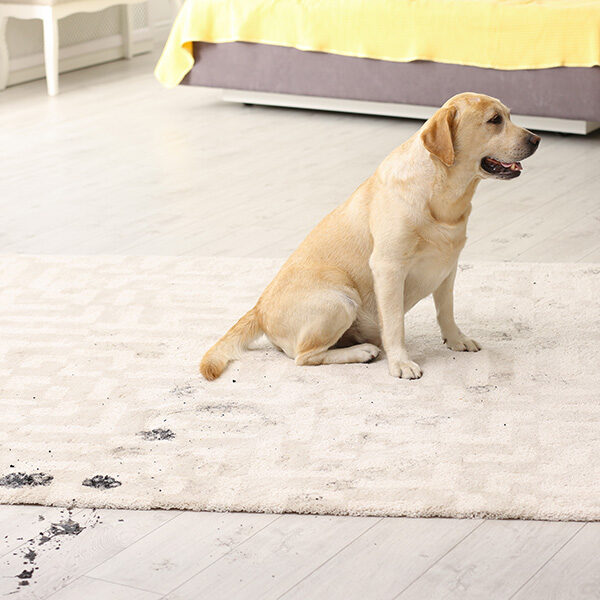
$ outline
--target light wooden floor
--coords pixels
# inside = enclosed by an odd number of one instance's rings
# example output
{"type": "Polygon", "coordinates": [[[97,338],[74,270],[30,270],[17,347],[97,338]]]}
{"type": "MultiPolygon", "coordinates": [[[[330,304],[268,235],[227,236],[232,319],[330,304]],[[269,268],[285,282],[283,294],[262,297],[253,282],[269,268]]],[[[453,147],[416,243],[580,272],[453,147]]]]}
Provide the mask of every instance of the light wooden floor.
{"type": "MultiPolygon", "coordinates": [[[[319,219],[342,200],[374,169],[383,156],[420,126],[420,122],[223,104],[215,91],[190,88],[163,91],[150,75],[154,58],[147,56],[61,76],[61,96],[47,98],[43,80],[0,93],[1,189],[0,253],[104,253],[286,256],[319,219]]],[[[88,599],[345,599],[559,599],[600,598],[600,524],[465,520],[315,517],[311,516],[78,510],[71,517],[85,529],[78,535],[63,535],[37,548],[29,586],[18,586],[18,573],[31,567],[24,557],[32,539],[69,515],[62,509],[32,506],[0,506],[0,595],[19,590],[17,598],[88,599]]],[[[464,260],[600,261],[600,134],[585,138],[544,133],[540,151],[525,163],[525,173],[515,182],[483,182],[476,198],[464,260]]]]}

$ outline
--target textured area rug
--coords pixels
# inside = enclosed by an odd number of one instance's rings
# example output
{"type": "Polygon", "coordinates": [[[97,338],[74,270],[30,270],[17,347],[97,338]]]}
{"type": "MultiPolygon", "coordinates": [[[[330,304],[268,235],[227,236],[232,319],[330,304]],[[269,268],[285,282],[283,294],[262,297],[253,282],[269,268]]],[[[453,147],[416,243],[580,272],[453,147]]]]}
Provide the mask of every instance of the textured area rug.
{"type": "Polygon", "coordinates": [[[0,257],[0,502],[128,508],[170,507],[203,510],[288,512],[333,514],[576,519],[600,519],[600,265],[462,264],[457,282],[456,305],[459,325],[484,346],[480,354],[454,353],[442,347],[431,300],[422,301],[407,317],[407,346],[425,371],[421,381],[404,381],[388,376],[386,363],[300,367],[265,342],[230,366],[220,380],[209,383],[200,378],[196,367],[203,351],[251,306],[279,265],[272,260],[151,257],[10,257],[0,257]]]}

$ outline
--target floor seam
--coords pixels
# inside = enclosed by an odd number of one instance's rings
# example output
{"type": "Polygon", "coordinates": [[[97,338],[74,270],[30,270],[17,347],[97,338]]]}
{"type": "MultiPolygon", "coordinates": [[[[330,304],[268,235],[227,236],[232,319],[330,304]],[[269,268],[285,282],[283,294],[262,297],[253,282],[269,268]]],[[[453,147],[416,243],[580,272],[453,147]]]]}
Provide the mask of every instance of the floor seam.
{"type": "Polygon", "coordinates": [[[88,575],[82,575],[77,579],[86,578],[104,582],[113,585],[121,586],[140,591],[151,593],[157,596],[157,600],[162,597],[162,593],[151,589],[143,588],[129,584],[121,582],[117,582],[108,580],[101,577],[95,577],[88,575]]]}
{"type": "Polygon", "coordinates": [[[457,547],[466,539],[487,522],[487,519],[484,519],[459,540],[444,553],[439,557],[414,579],[394,596],[393,596],[392,600],[396,600],[398,598],[408,589],[451,552],[457,547]]]}
{"type": "Polygon", "coordinates": [[[379,517],[371,526],[367,528],[337,551],[315,568],[303,577],[277,597],[276,600],[280,600],[282,598],[292,590],[313,574],[330,561],[338,555],[373,528],[384,519],[379,517]]]}
{"type": "Polygon", "coordinates": [[[56,594],[66,589],[78,581],[84,578],[91,579],[97,581],[101,581],[108,584],[120,586],[135,590],[154,594],[156,596],[156,600],[160,600],[161,596],[160,592],[155,591],[134,586],[124,583],[119,583],[101,578],[97,577],[93,577],[85,574],[82,574],[72,580],[66,585],[59,588],[52,592],[49,596],[45,596],[44,600],[51,598],[56,594]]]}
{"type": "MultiPolygon", "coordinates": [[[[585,258],[597,251],[600,250],[600,245],[596,245],[590,252],[588,252],[578,260],[574,262],[580,263],[584,263],[589,261],[585,261],[585,258]]],[[[598,261],[593,261],[595,262],[591,264],[593,264],[598,261]]]]}
{"type": "Polygon", "coordinates": [[[270,526],[277,521],[282,518],[283,514],[280,514],[245,539],[229,549],[226,553],[220,556],[185,580],[164,594],[161,598],[165,598],[180,588],[196,576],[203,572],[225,557],[251,539],[259,533],[270,526]]]}
{"type": "Polygon", "coordinates": [[[586,527],[587,523],[583,523],[573,534],[536,570],[531,575],[511,596],[506,599],[508,600],[512,600],[543,568],[567,545],[586,527]]]}
{"type": "Polygon", "coordinates": [[[146,537],[174,520],[179,517],[184,513],[179,512],[171,518],[166,520],[158,526],[147,532],[143,535],[130,543],[127,547],[120,550],[88,570],[81,575],[86,575],[94,569],[97,568],[113,558],[126,550],[130,547],[146,537]]]}

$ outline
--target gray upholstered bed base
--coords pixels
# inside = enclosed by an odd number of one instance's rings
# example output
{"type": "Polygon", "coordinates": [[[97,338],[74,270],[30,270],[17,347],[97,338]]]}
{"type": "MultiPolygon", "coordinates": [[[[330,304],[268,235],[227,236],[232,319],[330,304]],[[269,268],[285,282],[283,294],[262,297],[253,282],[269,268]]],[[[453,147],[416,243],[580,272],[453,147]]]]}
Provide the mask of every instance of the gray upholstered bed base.
{"type": "Polygon", "coordinates": [[[184,80],[184,84],[278,94],[424,106],[438,106],[454,94],[466,91],[485,93],[502,99],[516,114],[591,122],[600,122],[600,67],[582,68],[565,67],[533,70],[508,71],[421,61],[406,63],[340,56],[326,53],[302,51],[279,46],[235,42],[218,44],[196,43],[194,49],[196,63],[184,80]]]}

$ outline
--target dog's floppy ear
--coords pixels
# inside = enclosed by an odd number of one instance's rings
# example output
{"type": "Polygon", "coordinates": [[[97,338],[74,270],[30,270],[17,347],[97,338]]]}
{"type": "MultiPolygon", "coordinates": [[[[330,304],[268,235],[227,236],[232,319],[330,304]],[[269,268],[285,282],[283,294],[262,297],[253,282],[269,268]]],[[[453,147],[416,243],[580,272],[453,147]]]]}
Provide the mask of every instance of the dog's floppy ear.
{"type": "Polygon", "coordinates": [[[444,107],[437,111],[426,123],[421,133],[421,138],[426,149],[440,160],[447,166],[452,166],[455,158],[452,134],[452,123],[457,110],[453,107],[444,107]]]}

